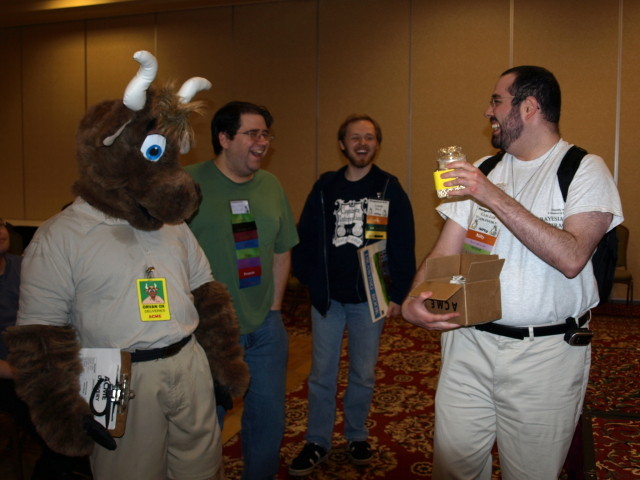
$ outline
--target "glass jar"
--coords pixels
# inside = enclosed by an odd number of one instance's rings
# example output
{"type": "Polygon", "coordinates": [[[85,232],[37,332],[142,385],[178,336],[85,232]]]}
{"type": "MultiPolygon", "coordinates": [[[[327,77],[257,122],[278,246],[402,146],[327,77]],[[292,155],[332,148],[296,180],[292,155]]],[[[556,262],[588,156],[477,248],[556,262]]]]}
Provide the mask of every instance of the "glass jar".
{"type": "Polygon", "coordinates": [[[458,146],[449,146],[447,147],[443,147],[438,150],[438,159],[437,157],[438,168],[434,173],[434,180],[436,191],[438,198],[446,198],[449,190],[457,190],[464,189],[464,186],[445,186],[444,183],[456,179],[454,178],[441,178],[441,175],[446,172],[452,171],[452,169],[447,167],[449,164],[456,161],[466,161],[466,155],[462,152],[462,148],[458,146]]]}

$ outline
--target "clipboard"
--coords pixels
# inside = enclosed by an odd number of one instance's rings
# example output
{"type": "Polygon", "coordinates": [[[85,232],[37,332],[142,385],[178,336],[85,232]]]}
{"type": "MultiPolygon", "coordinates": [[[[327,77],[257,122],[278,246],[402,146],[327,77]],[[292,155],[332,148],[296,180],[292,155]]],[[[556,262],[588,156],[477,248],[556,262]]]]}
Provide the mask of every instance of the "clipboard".
{"type": "Polygon", "coordinates": [[[83,369],[80,379],[80,393],[88,403],[96,421],[105,427],[113,437],[120,437],[124,436],[128,409],[128,403],[135,395],[131,388],[131,353],[117,349],[103,348],[83,348],[80,353],[83,369]]]}

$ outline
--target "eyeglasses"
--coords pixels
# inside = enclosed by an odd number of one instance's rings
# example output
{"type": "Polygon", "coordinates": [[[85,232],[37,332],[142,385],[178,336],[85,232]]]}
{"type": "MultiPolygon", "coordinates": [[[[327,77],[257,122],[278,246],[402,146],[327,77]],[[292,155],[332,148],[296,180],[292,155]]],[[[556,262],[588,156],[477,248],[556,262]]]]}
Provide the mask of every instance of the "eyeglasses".
{"type": "Polygon", "coordinates": [[[268,131],[262,131],[258,129],[254,129],[244,132],[239,132],[240,134],[247,135],[254,141],[258,141],[263,138],[267,141],[272,142],[276,137],[268,131]]]}
{"type": "Polygon", "coordinates": [[[507,98],[517,98],[514,96],[509,95],[507,96],[492,96],[490,100],[489,99],[489,104],[492,108],[496,108],[497,106],[501,105],[503,101],[507,98]]]}

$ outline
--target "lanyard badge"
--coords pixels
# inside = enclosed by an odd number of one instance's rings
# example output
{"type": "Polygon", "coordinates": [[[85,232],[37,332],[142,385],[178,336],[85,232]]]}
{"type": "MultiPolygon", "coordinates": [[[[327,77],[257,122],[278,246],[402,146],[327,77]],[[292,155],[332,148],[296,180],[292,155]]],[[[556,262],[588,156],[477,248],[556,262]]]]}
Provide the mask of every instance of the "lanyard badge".
{"type": "Polygon", "coordinates": [[[387,230],[389,215],[389,200],[373,199],[368,199],[367,203],[366,218],[365,239],[378,240],[382,240],[387,238],[387,230]]]}
{"type": "Polygon", "coordinates": [[[480,254],[491,254],[498,237],[499,229],[499,224],[496,216],[491,211],[486,208],[481,206],[477,206],[471,223],[467,231],[466,237],[464,241],[463,251],[467,253],[480,254]]]}
{"type": "Polygon", "coordinates": [[[147,278],[136,279],[136,287],[141,321],[166,321],[171,319],[168,296],[166,278],[154,277],[155,270],[153,266],[146,269],[147,278]]]}

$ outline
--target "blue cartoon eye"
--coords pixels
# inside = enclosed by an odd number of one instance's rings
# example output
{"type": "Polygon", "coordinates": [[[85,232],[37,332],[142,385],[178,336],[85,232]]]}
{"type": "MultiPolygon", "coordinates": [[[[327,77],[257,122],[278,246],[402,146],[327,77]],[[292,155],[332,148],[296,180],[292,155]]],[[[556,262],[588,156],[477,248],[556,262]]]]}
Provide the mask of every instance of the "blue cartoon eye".
{"type": "Polygon", "coordinates": [[[145,139],[140,149],[142,153],[146,159],[152,162],[156,162],[161,158],[164,153],[166,145],[166,139],[164,136],[157,134],[149,134],[145,139]]]}

